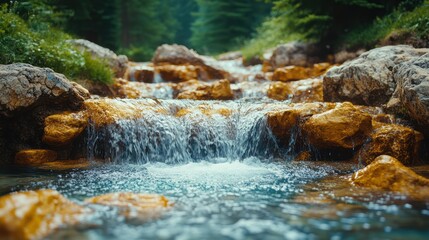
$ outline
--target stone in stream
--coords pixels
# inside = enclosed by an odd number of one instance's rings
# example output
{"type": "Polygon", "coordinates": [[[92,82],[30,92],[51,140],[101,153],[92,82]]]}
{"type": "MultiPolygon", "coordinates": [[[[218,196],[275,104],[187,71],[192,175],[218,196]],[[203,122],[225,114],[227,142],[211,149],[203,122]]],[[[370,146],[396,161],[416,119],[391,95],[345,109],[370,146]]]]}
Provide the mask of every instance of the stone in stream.
{"type": "Polygon", "coordinates": [[[202,80],[225,79],[229,79],[230,75],[219,66],[218,65],[216,60],[208,57],[201,56],[192,50],[189,49],[184,46],[175,44],[171,45],[164,44],[158,47],[153,57],[152,61],[155,67],[166,65],[182,65],[187,66],[191,65],[199,68],[199,78],[202,80]]]}
{"type": "Polygon", "coordinates": [[[56,146],[60,146],[69,144],[76,138],[81,134],[88,124],[88,119],[85,112],[75,112],[77,113],[69,112],[65,112],[57,114],[51,115],[45,118],[45,125],[43,138],[43,142],[49,145],[56,146]]]}
{"type": "Polygon", "coordinates": [[[267,93],[267,97],[277,100],[281,101],[286,100],[290,100],[294,103],[319,102],[323,101],[323,79],[307,79],[303,80],[290,82],[274,82],[270,84],[267,93]]]}
{"type": "Polygon", "coordinates": [[[15,157],[15,163],[22,165],[28,165],[26,166],[36,165],[40,165],[49,162],[55,161],[57,158],[57,154],[55,151],[43,149],[32,149],[28,150],[23,150],[17,153],[15,157]]]}
{"type": "Polygon", "coordinates": [[[83,105],[83,101],[89,97],[88,91],[79,85],[75,83],[68,81],[64,75],[55,72],[48,68],[40,68],[28,64],[18,63],[7,65],[0,65],[0,77],[2,80],[0,83],[1,94],[0,95],[0,116],[11,116],[15,113],[42,107],[49,108],[60,108],[78,109],[83,105]]]}
{"type": "Polygon", "coordinates": [[[423,139],[423,135],[420,133],[408,127],[402,126],[395,124],[389,124],[373,121],[373,127],[374,129],[364,144],[355,156],[355,160],[366,165],[370,164],[378,155],[389,155],[397,159],[400,159],[401,163],[407,165],[415,165],[419,159],[419,150],[420,144],[423,139]]]}
{"type": "Polygon", "coordinates": [[[86,204],[77,204],[67,199],[57,191],[47,189],[45,190],[19,192],[13,193],[0,197],[0,235],[2,239],[20,239],[25,240],[46,238],[53,232],[62,228],[72,227],[77,225],[85,227],[87,219],[100,210],[92,206],[101,205],[108,206],[120,210],[117,212],[129,220],[133,220],[137,219],[141,221],[153,220],[161,216],[162,212],[173,205],[163,196],[146,194],[124,193],[112,193],[94,197],[86,200],[86,204]]]}
{"type": "Polygon", "coordinates": [[[162,65],[160,66],[156,66],[155,69],[156,73],[160,75],[160,76],[164,81],[171,82],[184,82],[189,80],[200,79],[205,79],[199,73],[203,71],[200,66],[188,65],[162,65]]]}
{"type": "Polygon", "coordinates": [[[317,63],[319,64],[315,64],[310,67],[294,66],[289,66],[275,69],[272,78],[273,81],[281,81],[285,82],[290,81],[305,79],[317,77],[323,75],[332,65],[328,63],[317,63]]]}
{"type": "Polygon", "coordinates": [[[64,197],[56,191],[52,190],[39,190],[37,191],[19,192],[0,197],[0,234],[3,239],[41,239],[46,237],[52,232],[60,227],[77,224],[83,216],[90,211],[77,204],[72,202],[64,197]]]}
{"type": "Polygon", "coordinates": [[[228,80],[220,80],[210,84],[206,84],[198,87],[194,90],[190,90],[182,92],[177,96],[178,99],[182,99],[205,100],[228,100],[233,99],[234,95],[230,87],[230,84],[228,80]]]}
{"type": "Polygon", "coordinates": [[[24,149],[32,149],[45,148],[42,143],[42,139],[45,117],[59,112],[80,110],[84,105],[84,101],[90,97],[88,91],[78,84],[68,81],[64,75],[55,72],[48,68],[40,68],[27,64],[17,63],[8,65],[0,65],[0,87],[1,91],[0,98],[0,120],[2,123],[2,137],[5,143],[0,150],[6,159],[13,159],[13,155],[17,152],[24,149]]]}
{"type": "Polygon", "coordinates": [[[305,135],[308,139],[308,143],[320,149],[327,148],[339,148],[352,149],[358,147],[364,143],[372,130],[371,116],[354,107],[350,102],[337,105],[334,109],[318,114],[314,115],[305,122],[302,127],[305,135]]]}
{"type": "MultiPolygon", "coordinates": [[[[337,101],[349,101],[356,104],[375,106],[379,106],[388,102],[396,88],[399,79],[395,75],[399,65],[411,60],[419,58],[426,53],[428,53],[429,49],[418,49],[408,46],[401,45],[399,46],[389,46],[373,49],[360,55],[359,57],[340,66],[330,69],[326,74],[324,78],[324,99],[327,101],[339,102],[337,101]]],[[[412,62],[409,62],[405,68],[412,68],[412,62]]],[[[420,71],[424,71],[421,66],[420,71]]]]}
{"type": "Polygon", "coordinates": [[[90,53],[92,57],[106,61],[113,71],[117,77],[124,77],[128,64],[128,58],[123,55],[117,55],[109,49],[105,48],[87,40],[83,39],[73,39],[68,41],[69,43],[77,47],[81,51],[90,53]]]}
{"type": "Polygon", "coordinates": [[[125,74],[124,79],[128,80],[129,81],[142,82],[149,83],[153,83],[155,79],[155,71],[153,66],[149,65],[144,65],[136,63],[130,63],[128,68],[125,74]]]}
{"type": "Polygon", "coordinates": [[[423,177],[406,167],[397,159],[387,155],[383,155],[378,157],[369,165],[353,174],[350,178],[351,183],[356,186],[379,190],[395,192],[404,194],[414,199],[426,200],[429,199],[429,179],[423,177]]]}
{"type": "Polygon", "coordinates": [[[86,203],[102,205],[114,207],[119,209],[119,214],[123,215],[128,219],[136,219],[146,221],[155,219],[159,217],[163,211],[172,205],[164,196],[156,195],[130,193],[123,192],[119,193],[111,193],[90,198],[85,200],[86,203]]]}

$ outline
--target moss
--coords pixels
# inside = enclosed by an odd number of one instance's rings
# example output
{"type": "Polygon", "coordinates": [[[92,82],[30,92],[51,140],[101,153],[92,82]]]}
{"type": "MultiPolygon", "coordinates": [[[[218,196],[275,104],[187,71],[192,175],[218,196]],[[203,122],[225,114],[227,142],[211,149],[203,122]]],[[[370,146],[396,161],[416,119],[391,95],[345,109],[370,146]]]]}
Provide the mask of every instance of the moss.
{"type": "Polygon", "coordinates": [[[65,74],[69,79],[87,79],[108,84],[112,82],[113,75],[108,65],[100,59],[91,59],[87,54],[79,52],[76,48],[65,41],[72,38],[69,35],[57,29],[46,24],[40,24],[46,27],[35,29],[29,27],[28,23],[12,12],[7,9],[6,5],[3,5],[0,10],[0,64],[9,64],[17,62],[22,62],[41,67],[48,67],[57,72],[65,74]]]}

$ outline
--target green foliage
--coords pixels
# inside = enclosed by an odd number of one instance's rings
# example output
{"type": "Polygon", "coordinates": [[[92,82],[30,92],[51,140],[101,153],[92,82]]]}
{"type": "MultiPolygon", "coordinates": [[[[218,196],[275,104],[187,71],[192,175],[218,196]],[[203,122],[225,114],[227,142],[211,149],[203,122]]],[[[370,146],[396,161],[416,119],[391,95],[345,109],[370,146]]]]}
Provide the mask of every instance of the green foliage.
{"type": "MultiPolygon", "coordinates": [[[[28,63],[36,66],[52,68],[54,71],[62,73],[71,78],[89,78],[90,80],[108,83],[112,82],[112,72],[107,65],[96,59],[91,60],[65,41],[71,37],[61,31],[51,27],[46,22],[42,22],[43,28],[31,28],[25,21],[15,14],[11,12],[13,9],[3,5],[0,11],[0,64],[8,64],[18,62],[28,63]]],[[[33,20],[38,18],[30,16],[33,20]]]]}
{"type": "Polygon", "coordinates": [[[397,10],[386,16],[381,18],[377,18],[371,25],[354,29],[339,40],[341,44],[348,48],[365,47],[370,47],[375,45],[381,40],[393,32],[409,32],[419,38],[429,40],[429,1],[425,0],[425,4],[422,5],[420,0],[420,6],[411,8],[409,4],[406,8],[401,7],[397,10]],[[402,9],[415,9],[408,12],[402,9]]]}
{"type": "Polygon", "coordinates": [[[255,24],[259,24],[256,20],[262,15],[266,15],[263,11],[265,4],[246,0],[237,0],[233,1],[225,0],[212,1],[206,0],[197,0],[198,7],[198,11],[195,15],[196,19],[192,26],[192,33],[191,42],[193,47],[202,52],[207,53],[217,53],[231,49],[242,44],[245,39],[251,36],[251,33],[254,32],[255,24]]]}

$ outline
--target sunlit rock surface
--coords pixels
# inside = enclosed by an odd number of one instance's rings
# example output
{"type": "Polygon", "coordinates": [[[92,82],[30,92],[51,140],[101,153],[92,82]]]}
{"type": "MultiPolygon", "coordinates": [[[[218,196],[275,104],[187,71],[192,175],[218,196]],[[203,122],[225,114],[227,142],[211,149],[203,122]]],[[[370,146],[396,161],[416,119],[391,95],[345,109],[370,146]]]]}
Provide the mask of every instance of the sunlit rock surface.
{"type": "Polygon", "coordinates": [[[88,124],[88,119],[84,111],[75,113],[67,112],[51,115],[45,118],[45,125],[43,138],[43,142],[49,145],[58,146],[69,144],[77,137],[81,134],[88,124]]]}
{"type": "Polygon", "coordinates": [[[389,155],[399,160],[402,164],[409,165],[417,164],[419,160],[418,152],[420,147],[420,143],[423,139],[423,135],[413,129],[395,124],[389,124],[373,122],[374,129],[369,138],[356,155],[357,160],[367,165],[371,163],[375,158],[381,155],[389,155]]]}
{"type": "Polygon", "coordinates": [[[285,100],[289,100],[293,103],[318,102],[323,102],[323,79],[306,79],[304,80],[289,82],[274,82],[270,84],[267,93],[267,97],[277,100],[281,101],[285,100]]]}
{"type": "Polygon", "coordinates": [[[88,210],[68,200],[56,191],[50,190],[37,190],[39,191],[18,192],[7,195],[0,198],[0,234],[3,239],[24,239],[41,239],[45,237],[53,231],[63,226],[72,225],[78,222],[79,220],[88,210]]]}
{"type": "Polygon", "coordinates": [[[332,66],[328,63],[317,63],[319,64],[315,64],[310,67],[293,66],[289,66],[275,69],[272,79],[274,81],[282,81],[284,82],[304,79],[317,77],[322,75],[332,66]]]}
{"type": "Polygon", "coordinates": [[[57,154],[55,151],[42,149],[31,149],[29,150],[23,150],[17,153],[15,157],[15,161],[17,164],[30,166],[35,165],[40,165],[49,162],[55,161],[57,158],[57,154]]]}
{"type": "Polygon", "coordinates": [[[398,160],[388,155],[383,155],[376,158],[371,164],[355,173],[350,179],[351,183],[357,186],[387,191],[397,192],[408,195],[413,198],[425,200],[429,200],[429,179],[423,177],[418,175],[410,169],[406,167],[398,160]]]}
{"type": "Polygon", "coordinates": [[[206,57],[201,56],[192,50],[190,50],[184,46],[174,44],[170,45],[164,44],[157,48],[152,61],[156,66],[167,65],[188,65],[197,66],[201,67],[204,71],[204,73],[200,73],[201,75],[205,75],[207,79],[221,79],[228,78],[229,74],[216,65],[216,60],[206,57]]]}
{"type": "MultiPolygon", "coordinates": [[[[396,88],[399,79],[395,76],[400,64],[417,59],[424,54],[428,53],[429,49],[416,49],[412,47],[403,45],[397,46],[389,46],[373,49],[360,55],[359,57],[340,66],[330,69],[326,74],[324,78],[324,99],[327,101],[349,101],[355,104],[378,106],[388,102],[396,88]]],[[[407,72],[401,72],[404,74],[407,72]]]]}
{"type": "Polygon", "coordinates": [[[180,93],[177,98],[180,99],[207,100],[229,100],[233,99],[234,96],[232,91],[230,87],[230,84],[228,80],[221,80],[211,84],[203,85],[198,87],[194,90],[185,91],[180,93]]]}
{"type": "Polygon", "coordinates": [[[187,65],[162,65],[160,66],[156,66],[155,69],[156,73],[161,77],[161,79],[167,82],[182,82],[190,80],[197,79],[208,80],[205,76],[200,74],[202,70],[201,70],[199,66],[187,65]]]}
{"type": "Polygon", "coordinates": [[[84,202],[88,203],[115,207],[119,209],[120,213],[129,219],[136,219],[145,220],[145,221],[159,217],[163,210],[164,210],[172,205],[164,196],[156,195],[143,194],[129,193],[111,193],[87,199],[84,202]]]}
{"type": "Polygon", "coordinates": [[[334,148],[338,147],[342,148],[351,149],[362,145],[369,135],[372,129],[371,116],[362,112],[356,108],[350,103],[344,103],[336,106],[336,108],[320,114],[314,115],[305,122],[303,126],[303,131],[304,131],[309,143],[319,148],[334,148]]]}
{"type": "Polygon", "coordinates": [[[89,98],[89,92],[79,85],[68,81],[64,75],[55,72],[48,68],[40,68],[27,64],[18,63],[7,65],[0,65],[0,77],[2,80],[0,83],[1,94],[0,95],[0,114],[4,116],[12,115],[14,111],[22,111],[37,107],[45,106],[47,108],[58,108],[62,109],[73,108],[75,109],[81,107],[85,99],[89,98]]]}

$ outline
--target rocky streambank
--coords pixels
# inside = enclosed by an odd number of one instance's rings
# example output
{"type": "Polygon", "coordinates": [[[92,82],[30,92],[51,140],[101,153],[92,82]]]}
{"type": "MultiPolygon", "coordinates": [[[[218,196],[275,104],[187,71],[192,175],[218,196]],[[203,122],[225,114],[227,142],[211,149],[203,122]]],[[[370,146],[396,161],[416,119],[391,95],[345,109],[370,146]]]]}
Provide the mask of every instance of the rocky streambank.
{"type": "MultiPolygon", "coordinates": [[[[98,164],[121,163],[135,158],[152,160],[173,158],[172,162],[204,160],[208,157],[227,157],[232,154],[236,157],[262,156],[281,161],[334,161],[350,163],[364,168],[347,177],[341,189],[354,188],[396,192],[427,202],[429,198],[427,178],[418,175],[408,168],[429,164],[428,140],[429,132],[429,49],[418,49],[403,45],[381,47],[363,53],[340,65],[343,60],[323,62],[311,46],[295,43],[279,46],[263,65],[244,67],[240,54],[233,54],[221,60],[203,56],[180,45],[164,45],[159,47],[150,63],[135,63],[106,49],[83,40],[72,42],[92,53],[107,58],[117,77],[112,86],[97,86],[87,81],[80,81],[86,88],[49,69],[19,63],[0,66],[0,142],[1,164],[47,169],[75,169],[90,168],[98,164]]],[[[2,226],[0,230],[12,238],[16,237],[25,239],[40,238],[62,225],[73,225],[81,221],[80,217],[92,211],[88,204],[115,205],[127,216],[160,206],[167,207],[167,200],[161,197],[146,197],[142,195],[116,194],[91,198],[79,204],[72,203],[55,191],[42,190],[31,192],[13,193],[0,198],[2,226]],[[42,204],[43,211],[35,212],[27,201],[35,206],[42,204]],[[53,212],[59,217],[53,219],[48,215],[53,212]],[[25,208],[25,215],[15,213],[25,208]],[[35,215],[31,221],[26,218],[35,215]]],[[[307,201],[312,197],[297,196],[298,201],[307,201]]]]}

